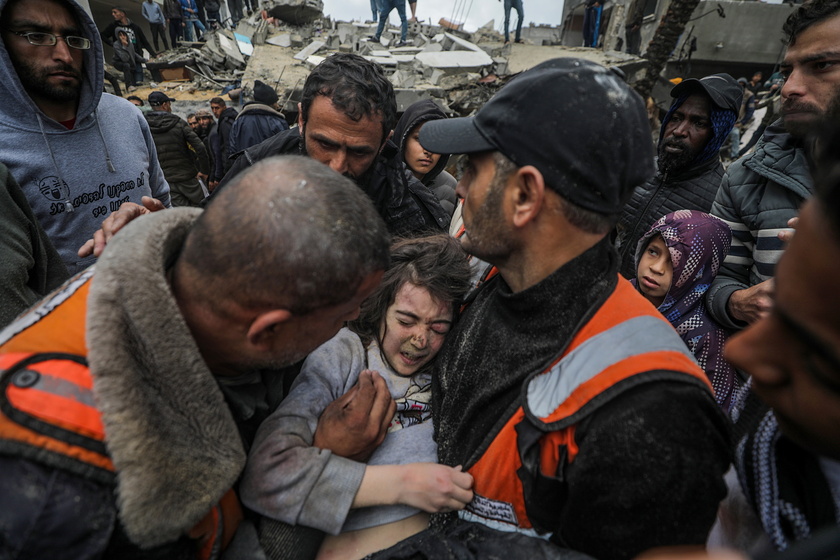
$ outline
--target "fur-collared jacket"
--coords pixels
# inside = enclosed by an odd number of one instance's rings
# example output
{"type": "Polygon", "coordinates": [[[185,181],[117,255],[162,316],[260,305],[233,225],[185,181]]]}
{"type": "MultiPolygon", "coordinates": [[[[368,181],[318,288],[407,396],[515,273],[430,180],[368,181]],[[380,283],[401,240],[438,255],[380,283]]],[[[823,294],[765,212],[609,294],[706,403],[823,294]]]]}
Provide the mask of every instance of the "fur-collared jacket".
{"type": "MultiPolygon", "coordinates": [[[[64,352],[87,358],[96,406],[104,429],[105,450],[113,469],[77,453],[56,458],[56,454],[37,453],[44,445],[33,440],[14,455],[35,460],[53,468],[62,468],[94,482],[113,483],[113,476],[96,476],[109,470],[116,473],[115,503],[122,529],[134,544],[144,549],[175,542],[203,518],[235,484],[247,458],[233,411],[227,404],[223,389],[202,358],[167,282],[167,269],[180,251],[185,238],[200,211],[196,209],[173,209],[142,217],[128,225],[111,243],[96,265],[77,275],[0,333],[0,347],[3,353],[64,352]]],[[[90,406],[87,381],[72,393],[81,405],[90,406]]]]}
{"type": "Polygon", "coordinates": [[[90,343],[88,357],[107,438],[108,450],[118,473],[118,498],[120,517],[129,535],[139,544],[156,544],[173,540],[196,524],[233,485],[245,465],[245,454],[239,432],[215,377],[203,360],[175,300],[166,277],[167,267],[180,251],[188,230],[201,211],[192,209],[174,209],[144,217],[129,225],[121,235],[115,237],[98,263],[88,298],[86,338],[90,343]]]}

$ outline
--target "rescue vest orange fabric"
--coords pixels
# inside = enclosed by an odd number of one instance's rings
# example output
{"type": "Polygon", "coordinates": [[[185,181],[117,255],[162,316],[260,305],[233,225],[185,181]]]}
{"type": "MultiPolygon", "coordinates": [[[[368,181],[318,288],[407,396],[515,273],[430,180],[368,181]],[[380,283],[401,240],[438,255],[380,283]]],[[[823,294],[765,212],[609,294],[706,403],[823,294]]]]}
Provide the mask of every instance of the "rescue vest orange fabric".
{"type": "MultiPolygon", "coordinates": [[[[90,268],[70,280],[31,311],[18,318],[0,334],[0,453],[25,458],[105,484],[115,484],[116,473],[105,443],[105,432],[100,413],[94,401],[92,376],[86,360],[87,350],[85,338],[86,304],[94,268],[90,268]]],[[[207,560],[218,557],[231,540],[243,516],[239,501],[234,491],[230,490],[187,535],[197,540],[197,558],[207,560]]]]}
{"type": "Polygon", "coordinates": [[[473,475],[475,499],[460,514],[462,518],[506,531],[516,531],[535,536],[546,536],[555,529],[562,498],[562,481],[555,477],[563,463],[573,463],[578,452],[575,436],[576,425],[585,417],[619,394],[642,383],[668,379],[698,384],[711,389],[707,378],[673,328],[623,277],[612,293],[589,321],[577,332],[568,346],[549,366],[526,381],[525,400],[504,425],[478,461],[467,470],[473,475]]]}

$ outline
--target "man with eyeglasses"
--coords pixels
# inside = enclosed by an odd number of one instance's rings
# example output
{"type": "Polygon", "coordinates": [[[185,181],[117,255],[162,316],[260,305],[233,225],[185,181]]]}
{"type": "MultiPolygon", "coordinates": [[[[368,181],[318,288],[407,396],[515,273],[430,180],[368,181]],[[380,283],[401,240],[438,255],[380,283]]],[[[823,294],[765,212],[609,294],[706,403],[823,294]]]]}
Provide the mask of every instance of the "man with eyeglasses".
{"type": "Polygon", "coordinates": [[[141,204],[143,196],[158,199],[152,206],[170,206],[169,186],[164,178],[147,121],[127,101],[103,92],[103,53],[96,26],[89,14],[72,0],[0,0],[0,89],[4,102],[0,108],[0,161],[6,165],[23,190],[35,215],[57,249],[71,275],[94,263],[95,257],[79,258],[77,251],[99,228],[103,220],[125,202],[141,204]]]}

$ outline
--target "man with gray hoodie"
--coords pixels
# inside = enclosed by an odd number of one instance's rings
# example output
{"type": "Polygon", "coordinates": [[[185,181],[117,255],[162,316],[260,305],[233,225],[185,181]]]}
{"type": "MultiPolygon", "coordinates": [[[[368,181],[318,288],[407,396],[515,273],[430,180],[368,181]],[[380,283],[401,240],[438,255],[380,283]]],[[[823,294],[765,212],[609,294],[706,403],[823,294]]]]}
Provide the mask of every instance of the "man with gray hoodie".
{"type": "Polygon", "coordinates": [[[71,274],[81,271],[94,261],[95,257],[80,258],[76,250],[99,229],[103,220],[126,201],[140,204],[143,196],[155,197],[163,206],[170,206],[169,187],[162,173],[149,127],[139,110],[127,101],[103,92],[103,52],[97,29],[90,15],[72,0],[0,0],[0,94],[4,100],[0,112],[0,158],[21,186],[36,217],[55,246],[71,274]]]}

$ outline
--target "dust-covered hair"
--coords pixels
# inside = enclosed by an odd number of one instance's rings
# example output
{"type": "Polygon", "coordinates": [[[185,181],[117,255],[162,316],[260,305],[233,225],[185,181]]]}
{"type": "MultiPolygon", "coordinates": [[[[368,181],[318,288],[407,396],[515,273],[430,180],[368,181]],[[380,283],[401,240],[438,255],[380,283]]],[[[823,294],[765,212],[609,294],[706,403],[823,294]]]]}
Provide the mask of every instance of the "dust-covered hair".
{"type": "Polygon", "coordinates": [[[334,106],[355,122],[365,117],[381,117],[383,143],[396,123],[396,101],[393,87],[378,64],[352,53],[336,53],[323,61],[309,74],[304,84],[301,101],[301,117],[304,123],[307,122],[311,106],[317,96],[321,95],[329,98],[334,106]]]}
{"type": "Polygon", "coordinates": [[[359,317],[347,326],[360,337],[366,345],[373,339],[378,339],[381,327],[388,308],[394,303],[397,293],[404,284],[409,283],[427,290],[434,299],[451,306],[454,318],[461,303],[470,287],[470,268],[466,254],[457,240],[446,234],[437,234],[424,237],[398,240],[392,245],[390,255],[391,264],[384,274],[379,287],[362,303],[359,317]]]}
{"type": "Polygon", "coordinates": [[[264,159],[242,171],[208,205],[191,230],[177,264],[177,271],[216,313],[223,314],[231,302],[244,309],[284,308],[296,315],[303,315],[319,308],[341,304],[351,299],[368,276],[386,268],[389,261],[388,247],[390,238],[385,225],[368,196],[352,182],[312,159],[300,156],[278,156],[264,159]]]}
{"type": "Polygon", "coordinates": [[[810,0],[800,5],[794,12],[789,15],[782,28],[784,36],[783,43],[788,46],[794,45],[796,39],[804,30],[813,25],[836,15],[840,15],[840,0],[810,0]]]}

